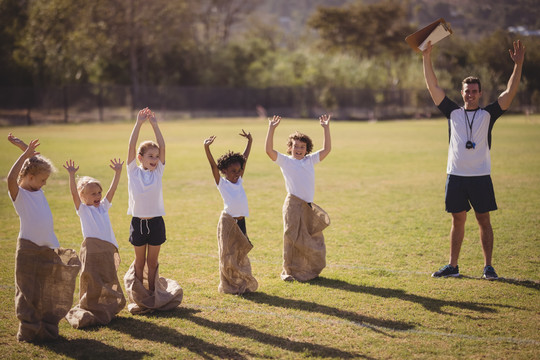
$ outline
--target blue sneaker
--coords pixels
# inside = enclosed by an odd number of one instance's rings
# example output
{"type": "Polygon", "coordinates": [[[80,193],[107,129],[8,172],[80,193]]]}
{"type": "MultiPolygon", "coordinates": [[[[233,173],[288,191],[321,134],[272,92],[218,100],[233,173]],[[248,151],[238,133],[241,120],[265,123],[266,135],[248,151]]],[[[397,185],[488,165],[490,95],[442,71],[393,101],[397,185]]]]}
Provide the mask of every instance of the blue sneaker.
{"type": "Polygon", "coordinates": [[[483,275],[482,278],[489,280],[496,280],[498,279],[498,275],[496,273],[494,269],[491,265],[488,265],[484,267],[483,275]]]}
{"type": "Polygon", "coordinates": [[[449,264],[442,267],[431,275],[433,277],[458,277],[460,276],[459,272],[459,268],[457,264],[455,268],[449,264]]]}

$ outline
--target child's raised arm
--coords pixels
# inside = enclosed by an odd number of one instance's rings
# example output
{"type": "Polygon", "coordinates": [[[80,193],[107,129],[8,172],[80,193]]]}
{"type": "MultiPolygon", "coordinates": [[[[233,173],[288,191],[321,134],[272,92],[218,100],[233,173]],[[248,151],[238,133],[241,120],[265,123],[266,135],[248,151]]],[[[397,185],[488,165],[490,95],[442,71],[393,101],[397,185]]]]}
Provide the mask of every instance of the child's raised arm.
{"type": "Polygon", "coordinates": [[[329,124],[330,124],[331,115],[323,114],[325,115],[320,116],[319,119],[320,123],[324,130],[323,148],[320,150],[319,155],[319,160],[321,161],[330,153],[331,149],[331,140],[329,124]]]}
{"type": "Polygon", "coordinates": [[[276,115],[274,115],[272,119],[268,119],[269,121],[269,126],[266,139],[265,145],[265,149],[267,154],[271,159],[271,160],[276,161],[278,155],[276,150],[273,147],[273,140],[275,129],[279,124],[281,119],[281,117],[276,115]]]}
{"type": "Polygon", "coordinates": [[[75,163],[75,162],[70,159],[69,161],[66,161],[66,164],[62,166],[68,171],[69,175],[69,184],[71,193],[76,210],[78,211],[81,203],[80,197],[78,192],[76,183],[75,178],[75,174],[79,169],[78,165],[76,168],[75,163]]]}
{"type": "Polygon", "coordinates": [[[242,128],[242,133],[239,134],[240,136],[245,137],[248,141],[246,145],[246,147],[243,153],[244,159],[245,157],[244,167],[243,167],[241,176],[243,177],[243,174],[245,170],[251,149],[252,145],[252,141],[253,141],[251,133],[246,133],[242,128]]]}
{"type": "Polygon", "coordinates": [[[149,121],[153,128],[156,139],[156,141],[159,147],[159,158],[162,164],[165,164],[165,142],[161,132],[154,112],[151,112],[148,108],[148,117],[149,121]]]}
{"type": "Polygon", "coordinates": [[[15,201],[17,197],[19,190],[18,181],[18,176],[23,165],[26,159],[38,154],[40,153],[34,150],[40,145],[38,139],[36,139],[31,141],[25,151],[20,156],[16,161],[9,171],[7,179],[8,187],[8,191],[13,201],[15,201]]]}
{"type": "Polygon", "coordinates": [[[118,160],[115,158],[109,161],[111,162],[110,168],[114,170],[115,174],[112,181],[108,191],[106,195],[106,199],[107,199],[109,203],[111,203],[120,180],[122,169],[124,162],[120,162],[119,158],[118,160]]]}
{"type": "Polygon", "coordinates": [[[27,149],[28,145],[22,141],[22,140],[15,136],[11,133],[9,133],[8,136],[8,141],[9,141],[14,145],[20,148],[23,152],[27,149]]]}
{"type": "Polygon", "coordinates": [[[144,122],[148,117],[148,108],[140,110],[138,114],[136,123],[133,129],[130,137],[127,161],[128,165],[136,158],[137,154],[137,143],[141,127],[144,122]]]}
{"type": "Polygon", "coordinates": [[[210,165],[211,166],[212,174],[214,178],[216,185],[218,185],[220,180],[219,170],[210,150],[210,145],[212,144],[216,137],[215,136],[211,136],[205,140],[204,143],[205,152],[210,165]]]}

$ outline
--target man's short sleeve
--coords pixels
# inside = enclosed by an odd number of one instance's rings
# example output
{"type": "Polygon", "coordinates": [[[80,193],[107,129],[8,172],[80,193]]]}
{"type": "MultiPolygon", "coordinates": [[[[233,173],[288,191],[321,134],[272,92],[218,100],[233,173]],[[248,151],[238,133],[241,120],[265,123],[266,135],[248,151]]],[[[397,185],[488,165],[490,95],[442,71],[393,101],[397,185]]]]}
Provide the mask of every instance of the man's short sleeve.
{"type": "Polygon", "coordinates": [[[460,108],[459,107],[456,103],[451,100],[446,96],[445,97],[442,102],[438,105],[438,109],[442,112],[444,116],[448,119],[450,118],[450,114],[455,110],[460,108]]]}
{"type": "Polygon", "coordinates": [[[490,116],[490,123],[494,123],[505,111],[501,109],[500,104],[496,101],[488,105],[483,109],[488,112],[489,112],[490,116]]]}

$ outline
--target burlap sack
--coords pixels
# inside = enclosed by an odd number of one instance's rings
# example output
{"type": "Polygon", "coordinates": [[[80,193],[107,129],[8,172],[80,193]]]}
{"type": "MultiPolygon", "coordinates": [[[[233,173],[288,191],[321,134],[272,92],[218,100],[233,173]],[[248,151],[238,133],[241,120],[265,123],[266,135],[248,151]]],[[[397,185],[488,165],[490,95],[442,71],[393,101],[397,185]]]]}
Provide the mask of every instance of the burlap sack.
{"type": "Polygon", "coordinates": [[[230,294],[242,294],[246,292],[254,292],[258,287],[258,283],[252,274],[250,262],[247,255],[253,246],[241,230],[233,217],[223,211],[220,217],[217,228],[218,249],[219,259],[220,283],[218,287],[219,292],[230,294]]]}
{"type": "Polygon", "coordinates": [[[330,219],[328,215],[324,210],[314,203],[309,204],[296,196],[288,194],[283,205],[284,238],[282,279],[288,281],[294,280],[301,281],[308,281],[317,277],[326,265],[326,248],[322,231],[330,225],[330,219]]]}
{"type": "Polygon", "coordinates": [[[181,303],[183,296],[183,291],[179,284],[173,280],[164,278],[159,276],[159,265],[156,270],[155,281],[155,291],[151,292],[148,288],[148,270],[146,265],[143,276],[143,283],[135,277],[135,262],[133,262],[124,277],[124,283],[128,299],[128,310],[133,314],[140,314],[157,310],[164,311],[174,309],[181,303]]]}
{"type": "Polygon", "coordinates": [[[126,302],[117,274],[118,267],[120,263],[120,258],[117,248],[109,242],[94,238],[87,238],[82,242],[80,253],[80,259],[82,264],[79,283],[79,303],[73,308],[69,312],[65,317],[74,328],[81,328],[94,325],[105,325],[109,323],[115,315],[119,313],[124,307],[126,302]]]}
{"type": "Polygon", "coordinates": [[[81,266],[80,262],[75,251],[71,249],[54,249],[44,246],[39,246],[31,241],[24,239],[19,239],[17,244],[15,272],[15,283],[16,287],[15,300],[16,315],[20,322],[17,337],[18,341],[40,341],[56,339],[58,335],[58,323],[67,314],[73,303],[73,296],[75,288],[76,278],[81,266]]]}

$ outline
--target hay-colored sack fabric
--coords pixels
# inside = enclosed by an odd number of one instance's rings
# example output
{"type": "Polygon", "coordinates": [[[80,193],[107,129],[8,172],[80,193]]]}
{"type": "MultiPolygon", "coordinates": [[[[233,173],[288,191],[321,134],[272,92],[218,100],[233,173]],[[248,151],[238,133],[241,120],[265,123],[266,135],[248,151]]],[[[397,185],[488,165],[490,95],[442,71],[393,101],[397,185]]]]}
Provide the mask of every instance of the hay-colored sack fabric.
{"type": "Polygon", "coordinates": [[[183,291],[179,284],[173,280],[164,278],[159,276],[159,264],[156,270],[155,281],[155,291],[151,292],[148,288],[148,270],[146,264],[143,276],[143,283],[135,277],[135,262],[133,262],[124,277],[124,283],[128,299],[128,310],[133,314],[140,314],[157,310],[164,311],[174,309],[181,303],[183,296],[183,291]]]}
{"type": "Polygon", "coordinates": [[[217,228],[217,232],[219,259],[220,283],[218,287],[219,292],[230,294],[242,294],[246,292],[254,292],[258,287],[258,283],[252,274],[250,261],[247,255],[253,246],[248,239],[243,233],[232,216],[223,211],[220,217],[217,228]]]}
{"type": "Polygon", "coordinates": [[[308,281],[315,278],[319,275],[326,265],[326,250],[324,238],[322,231],[330,225],[330,219],[328,215],[324,210],[314,203],[309,204],[303,200],[288,193],[283,206],[284,238],[283,259],[283,270],[281,276],[282,280],[287,280],[308,281]]]}
{"type": "Polygon", "coordinates": [[[109,323],[115,315],[119,313],[124,307],[126,302],[117,274],[118,267],[120,263],[120,257],[117,249],[112,243],[95,238],[86,238],[82,243],[79,256],[82,264],[79,283],[79,303],[73,308],[69,312],[65,317],[74,328],[81,328],[94,325],[105,325],[109,323]]]}
{"type": "Polygon", "coordinates": [[[58,323],[65,316],[72,306],[76,280],[81,266],[75,250],[59,248],[55,250],[45,246],[39,246],[31,241],[24,239],[19,239],[17,244],[15,272],[15,283],[16,287],[15,300],[16,315],[20,322],[17,337],[18,341],[42,341],[56,339],[59,333],[58,328],[58,323]]]}

